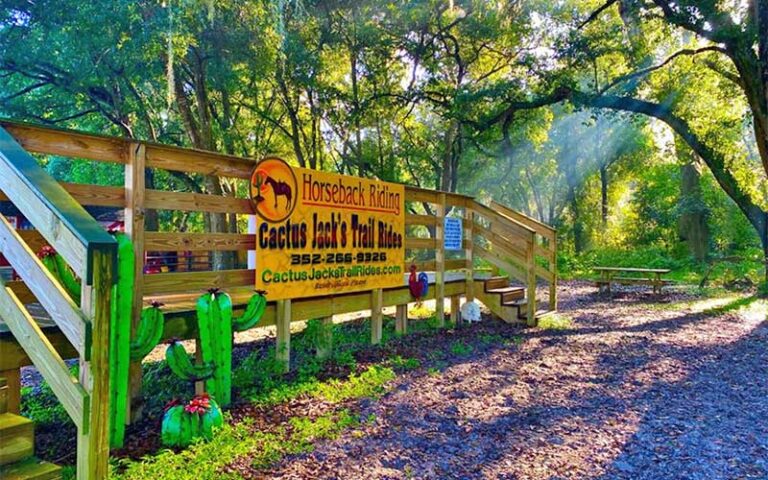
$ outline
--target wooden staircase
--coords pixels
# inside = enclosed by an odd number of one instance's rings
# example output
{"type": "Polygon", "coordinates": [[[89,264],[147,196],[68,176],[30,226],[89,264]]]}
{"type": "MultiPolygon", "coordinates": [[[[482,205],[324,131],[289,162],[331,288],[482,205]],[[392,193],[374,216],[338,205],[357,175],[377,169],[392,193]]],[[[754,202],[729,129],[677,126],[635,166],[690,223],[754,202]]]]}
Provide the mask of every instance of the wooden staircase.
{"type": "Polygon", "coordinates": [[[483,281],[483,289],[479,292],[476,291],[476,295],[480,301],[496,315],[508,323],[515,323],[524,322],[531,326],[535,326],[537,320],[547,315],[555,313],[555,310],[549,310],[545,308],[536,310],[535,318],[529,322],[527,318],[527,307],[528,301],[526,297],[526,287],[511,286],[509,277],[503,276],[494,276],[483,281]]]}
{"type": "Polygon", "coordinates": [[[0,480],[48,480],[61,478],[61,467],[38,459],[34,457],[34,423],[27,418],[7,412],[7,401],[8,387],[4,378],[0,378],[0,480]]]}

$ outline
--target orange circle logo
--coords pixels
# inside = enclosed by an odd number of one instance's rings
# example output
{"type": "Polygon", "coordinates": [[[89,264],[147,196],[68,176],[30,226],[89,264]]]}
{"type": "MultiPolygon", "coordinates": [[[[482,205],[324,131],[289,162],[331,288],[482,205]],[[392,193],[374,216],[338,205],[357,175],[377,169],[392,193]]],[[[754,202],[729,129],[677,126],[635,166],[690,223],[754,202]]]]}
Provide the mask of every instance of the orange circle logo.
{"type": "Polygon", "coordinates": [[[274,223],[281,222],[289,217],[295,207],[298,193],[297,188],[297,181],[292,168],[282,159],[275,157],[267,157],[258,163],[251,174],[250,187],[250,195],[251,201],[257,214],[266,221],[274,223]]]}

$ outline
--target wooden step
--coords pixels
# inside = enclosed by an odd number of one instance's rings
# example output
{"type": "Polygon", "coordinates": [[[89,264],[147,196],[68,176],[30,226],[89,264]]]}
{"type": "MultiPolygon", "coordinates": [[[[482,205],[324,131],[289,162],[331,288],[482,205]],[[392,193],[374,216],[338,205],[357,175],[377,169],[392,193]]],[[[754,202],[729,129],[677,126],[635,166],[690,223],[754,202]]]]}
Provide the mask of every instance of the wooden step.
{"type": "Polygon", "coordinates": [[[61,478],[61,467],[51,463],[40,460],[34,457],[30,457],[22,461],[0,467],[0,479],[5,480],[57,480],[61,478]]]}
{"type": "Polygon", "coordinates": [[[509,286],[505,288],[500,288],[487,290],[486,289],[487,293],[498,294],[501,296],[501,300],[502,304],[525,298],[525,289],[521,287],[513,287],[509,286]]]}
{"type": "MultiPolygon", "coordinates": [[[[32,421],[26,418],[10,413],[4,413],[0,415],[0,466],[17,462],[33,455],[34,451],[34,425],[32,421]]],[[[5,476],[0,476],[4,480],[5,476]]]]}
{"type": "Polygon", "coordinates": [[[486,292],[489,292],[491,290],[509,287],[509,277],[492,277],[484,281],[484,287],[486,292]]]}

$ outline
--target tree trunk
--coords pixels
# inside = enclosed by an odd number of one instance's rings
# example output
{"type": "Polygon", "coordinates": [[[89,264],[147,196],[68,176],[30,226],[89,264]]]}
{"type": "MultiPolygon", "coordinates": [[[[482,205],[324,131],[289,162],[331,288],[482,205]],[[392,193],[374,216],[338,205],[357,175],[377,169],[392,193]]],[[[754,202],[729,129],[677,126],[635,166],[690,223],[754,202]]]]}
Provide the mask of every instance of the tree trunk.
{"type": "Polygon", "coordinates": [[[678,221],[678,231],[681,240],[686,242],[690,254],[698,261],[705,261],[709,248],[709,230],[707,222],[707,208],[702,198],[700,181],[701,177],[701,164],[689,155],[687,157],[678,157],[687,160],[681,167],[681,189],[679,203],[680,215],[678,221]]]}

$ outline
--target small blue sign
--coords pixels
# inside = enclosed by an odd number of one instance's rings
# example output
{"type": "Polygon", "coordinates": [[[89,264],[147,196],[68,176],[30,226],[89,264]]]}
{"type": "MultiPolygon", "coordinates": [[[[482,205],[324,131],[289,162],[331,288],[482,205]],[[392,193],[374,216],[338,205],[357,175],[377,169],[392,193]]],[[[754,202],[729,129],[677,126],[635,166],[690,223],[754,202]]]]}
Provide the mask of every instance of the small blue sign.
{"type": "Polygon", "coordinates": [[[462,250],[463,227],[461,218],[451,217],[444,217],[444,250],[462,250]]]}

